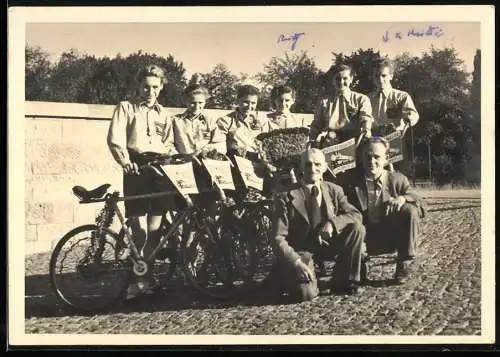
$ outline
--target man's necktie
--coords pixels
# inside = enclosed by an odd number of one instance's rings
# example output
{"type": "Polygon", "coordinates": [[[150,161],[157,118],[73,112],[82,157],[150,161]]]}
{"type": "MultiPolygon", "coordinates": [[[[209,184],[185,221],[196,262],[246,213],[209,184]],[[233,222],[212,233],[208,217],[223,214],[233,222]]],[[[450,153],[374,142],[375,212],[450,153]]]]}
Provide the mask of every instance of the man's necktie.
{"type": "Polygon", "coordinates": [[[387,117],[386,113],[387,109],[387,100],[385,95],[382,90],[379,95],[379,101],[378,116],[378,120],[381,122],[383,122],[387,121],[387,117]]]}
{"type": "Polygon", "coordinates": [[[310,202],[309,209],[309,218],[311,229],[314,230],[321,222],[321,210],[318,201],[319,190],[317,186],[315,185],[314,185],[311,190],[310,202]]]}
{"type": "Polygon", "coordinates": [[[338,99],[339,113],[339,126],[340,128],[344,127],[347,121],[348,121],[347,114],[345,111],[345,106],[344,99],[342,95],[340,95],[338,99]]]}
{"type": "Polygon", "coordinates": [[[368,215],[369,213],[370,222],[375,223],[380,220],[380,206],[376,204],[380,198],[380,194],[382,189],[382,183],[380,179],[372,181],[368,181],[370,186],[368,190],[369,200],[368,215]]]}

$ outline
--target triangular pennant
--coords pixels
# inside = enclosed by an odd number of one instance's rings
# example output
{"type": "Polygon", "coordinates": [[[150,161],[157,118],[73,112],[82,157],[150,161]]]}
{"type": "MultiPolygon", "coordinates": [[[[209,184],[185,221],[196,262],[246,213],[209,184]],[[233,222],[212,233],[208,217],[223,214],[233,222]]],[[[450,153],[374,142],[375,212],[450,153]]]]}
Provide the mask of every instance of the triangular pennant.
{"type": "Polygon", "coordinates": [[[239,171],[244,182],[247,187],[252,187],[260,191],[263,191],[264,179],[258,176],[256,171],[258,164],[254,163],[249,160],[239,156],[235,156],[235,160],[239,171]]]}
{"type": "Polygon", "coordinates": [[[322,150],[325,156],[328,166],[333,174],[335,175],[341,172],[343,172],[356,167],[356,162],[355,158],[356,146],[355,138],[351,138],[351,139],[335,145],[324,148],[322,150]]]}
{"type": "Polygon", "coordinates": [[[231,168],[231,162],[227,160],[225,161],[219,160],[215,160],[206,158],[201,160],[211,177],[221,189],[228,190],[235,190],[234,182],[233,180],[231,168]]]}
{"type": "Polygon", "coordinates": [[[172,182],[177,189],[181,194],[195,194],[199,193],[193,169],[193,166],[191,162],[187,162],[187,163],[171,165],[161,165],[162,170],[164,171],[166,175],[172,182]]]}

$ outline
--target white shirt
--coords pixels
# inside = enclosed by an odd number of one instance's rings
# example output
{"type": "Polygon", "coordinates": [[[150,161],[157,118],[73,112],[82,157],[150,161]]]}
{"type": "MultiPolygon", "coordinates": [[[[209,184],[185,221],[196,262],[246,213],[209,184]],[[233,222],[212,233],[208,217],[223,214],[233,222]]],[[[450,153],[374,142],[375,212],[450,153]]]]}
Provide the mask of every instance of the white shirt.
{"type": "Polygon", "coordinates": [[[411,97],[407,92],[393,88],[389,85],[387,88],[369,93],[368,96],[370,99],[373,110],[374,125],[377,126],[392,123],[396,125],[399,129],[403,128],[405,123],[404,119],[408,119],[412,127],[419,121],[419,115],[411,97]],[[389,118],[387,114],[388,108],[397,109],[403,117],[397,118],[389,118]]]}

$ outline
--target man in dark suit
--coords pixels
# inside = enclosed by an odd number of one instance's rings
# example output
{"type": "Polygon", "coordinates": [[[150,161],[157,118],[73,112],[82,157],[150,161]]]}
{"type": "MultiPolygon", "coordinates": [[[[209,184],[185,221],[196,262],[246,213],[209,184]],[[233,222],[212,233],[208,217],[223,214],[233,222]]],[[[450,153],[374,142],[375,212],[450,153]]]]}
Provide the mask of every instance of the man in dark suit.
{"type": "Polygon", "coordinates": [[[362,246],[365,235],[365,230],[362,223],[362,215],[353,205],[349,204],[341,187],[330,182],[323,181],[323,175],[326,170],[327,166],[323,152],[318,149],[309,149],[301,155],[301,182],[294,188],[276,197],[273,231],[281,275],[280,281],[285,291],[299,300],[311,300],[319,294],[314,268],[313,258],[317,256],[321,260],[336,260],[335,277],[332,288],[339,293],[348,294],[357,294],[360,278],[360,273],[362,246]]]}
{"type": "MultiPolygon", "coordinates": [[[[416,247],[420,226],[420,219],[426,214],[422,199],[412,191],[408,178],[399,172],[391,172],[385,169],[387,163],[389,144],[384,138],[375,136],[364,141],[358,149],[359,153],[360,165],[349,175],[345,176],[341,184],[350,202],[356,206],[363,214],[363,219],[366,229],[366,250],[369,255],[397,252],[396,268],[394,278],[397,283],[402,284],[408,279],[411,271],[411,265],[416,255],[416,247]]],[[[362,267],[366,269],[366,264],[362,267]]]]}

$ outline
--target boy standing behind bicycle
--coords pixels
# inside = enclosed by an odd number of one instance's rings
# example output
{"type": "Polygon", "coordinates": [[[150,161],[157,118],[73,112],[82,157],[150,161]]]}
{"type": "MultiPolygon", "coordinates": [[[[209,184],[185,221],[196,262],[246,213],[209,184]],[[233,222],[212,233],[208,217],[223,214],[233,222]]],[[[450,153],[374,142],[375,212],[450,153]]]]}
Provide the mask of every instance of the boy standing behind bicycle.
{"type": "Polygon", "coordinates": [[[373,79],[376,90],[368,94],[373,111],[373,119],[374,117],[373,129],[374,133],[381,125],[392,124],[398,130],[403,130],[405,123],[413,126],[419,121],[419,115],[414,105],[412,98],[407,92],[393,88],[391,84],[394,72],[394,67],[391,61],[387,60],[381,60],[373,70],[373,79]]]}
{"type": "Polygon", "coordinates": [[[212,138],[216,125],[215,118],[206,115],[204,109],[209,93],[207,89],[199,83],[201,78],[197,75],[193,75],[192,79],[184,92],[184,99],[187,108],[184,112],[173,117],[173,129],[175,146],[177,151],[181,154],[189,155],[203,151],[207,151],[215,149],[212,138]]]}
{"type": "MultiPolygon", "coordinates": [[[[209,93],[208,89],[201,85],[201,77],[195,73],[192,77],[190,82],[184,92],[184,100],[187,108],[183,113],[173,116],[173,127],[174,141],[177,152],[184,155],[202,154],[214,150],[225,152],[225,142],[222,150],[212,140],[216,126],[216,122],[215,118],[208,116],[204,110],[209,93]]],[[[195,164],[194,169],[197,181],[204,189],[212,185],[210,179],[202,168],[195,164]]],[[[205,192],[201,201],[206,203],[213,212],[215,209],[215,201],[217,198],[205,192]]]]}
{"type": "Polygon", "coordinates": [[[369,98],[365,95],[354,91],[350,89],[353,78],[352,68],[347,65],[341,64],[332,66],[325,75],[326,79],[327,95],[319,100],[316,106],[314,118],[310,127],[310,141],[313,142],[317,140],[320,135],[326,135],[325,139],[330,145],[345,141],[358,136],[363,133],[367,136],[371,136],[371,128],[373,120],[371,104],[369,98]]]}
{"type": "Polygon", "coordinates": [[[230,155],[249,156],[257,156],[258,151],[255,137],[263,131],[264,120],[258,116],[256,109],[259,98],[260,92],[258,88],[252,85],[247,84],[240,87],[237,94],[237,108],[225,116],[218,118],[216,124],[217,127],[214,134],[213,141],[218,144],[223,152],[230,155]]]}
{"type": "MultiPolygon", "coordinates": [[[[141,154],[148,153],[171,154],[175,152],[172,122],[163,106],[158,103],[157,99],[166,81],[163,70],[159,66],[151,65],[140,70],[137,77],[138,87],[137,97],[133,100],[120,102],[115,109],[108,132],[107,142],[110,150],[115,160],[123,169],[123,190],[125,196],[145,194],[164,191],[166,187],[160,187],[160,183],[150,170],[140,172],[139,167],[141,160],[141,154]]],[[[142,246],[143,257],[147,257],[159,242],[161,237],[160,229],[163,215],[168,208],[172,206],[172,199],[168,196],[158,198],[133,200],[125,201],[125,216],[128,218],[136,246],[140,252],[142,246]]],[[[146,284],[146,293],[150,284],[146,284]]]]}

